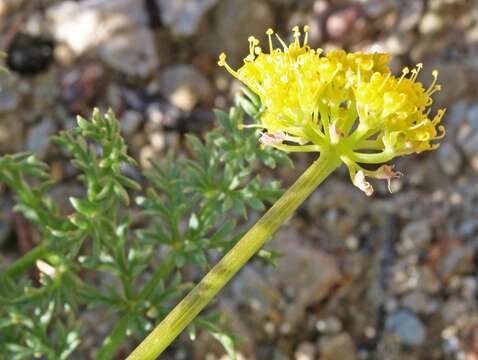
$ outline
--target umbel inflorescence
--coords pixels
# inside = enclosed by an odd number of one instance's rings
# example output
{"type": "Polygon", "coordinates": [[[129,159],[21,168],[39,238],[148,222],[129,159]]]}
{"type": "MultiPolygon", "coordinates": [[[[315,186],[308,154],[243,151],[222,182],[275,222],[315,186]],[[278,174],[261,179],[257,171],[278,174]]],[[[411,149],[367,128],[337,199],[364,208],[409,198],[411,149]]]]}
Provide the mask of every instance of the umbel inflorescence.
{"type": "Polygon", "coordinates": [[[398,156],[435,149],[440,145],[432,142],[442,138],[445,133],[444,127],[439,124],[446,110],[441,109],[431,118],[429,108],[432,103],[432,94],[441,88],[436,83],[438,73],[434,69],[432,83],[427,89],[416,79],[423,65],[418,63],[414,69],[404,68],[400,77],[394,76],[388,66],[390,56],[385,53],[347,53],[339,49],[325,53],[320,49],[312,49],[308,44],[308,26],[304,26],[304,42],[300,42],[301,34],[298,27],[293,28],[293,42],[288,45],[276,34],[282,48],[274,48],[272,37],[274,33],[272,29],[267,30],[269,51],[264,52],[256,38],[249,37],[249,53],[244,59],[244,65],[236,71],[227,64],[225,53],[221,54],[218,64],[224,67],[258,96],[264,109],[256,126],[264,129],[261,139],[262,143],[289,152],[313,152],[334,151],[347,166],[353,183],[369,196],[374,192],[366,177],[389,180],[401,174],[385,163],[398,156]],[[376,170],[365,169],[362,164],[381,164],[376,170]]]}

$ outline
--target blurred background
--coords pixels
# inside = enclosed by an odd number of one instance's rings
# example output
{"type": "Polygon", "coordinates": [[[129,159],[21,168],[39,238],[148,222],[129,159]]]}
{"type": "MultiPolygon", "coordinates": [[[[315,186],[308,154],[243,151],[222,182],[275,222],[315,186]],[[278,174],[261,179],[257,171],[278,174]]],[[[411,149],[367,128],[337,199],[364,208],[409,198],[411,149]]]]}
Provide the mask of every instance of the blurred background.
{"type": "MultiPolygon", "coordinates": [[[[0,78],[0,154],[29,150],[52,165],[54,179],[60,181],[54,192],[58,202],[79,191],[72,177],[76,173],[48,141],[49,136],[73,124],[75,114],[89,115],[93,106],[113,109],[119,118],[131,153],[146,168],[148,158],[160,158],[171,150],[181,154],[184,133],[202,134],[214,126],[213,107],[227,109],[238,87],[230,75],[216,65],[218,54],[225,50],[231,63],[237,66],[247,53],[249,35],[261,36],[270,26],[287,39],[294,25],[310,24],[310,45],[326,49],[343,48],[349,51],[390,51],[394,72],[422,61],[425,65],[420,78],[426,84],[430,82],[432,69],[437,68],[443,91],[436,94],[434,108],[446,107],[447,135],[438,151],[396,160],[396,168],[406,175],[392,183],[394,194],[389,194],[385,182],[375,182],[376,194],[368,199],[351,184],[345,171],[336,173],[310,197],[270,246],[284,254],[275,269],[256,261],[248,265],[221,294],[217,306],[230,317],[233,330],[245,339],[239,349],[243,359],[349,360],[358,359],[478,359],[478,314],[477,310],[478,184],[478,1],[467,0],[129,0],[0,0],[0,51],[7,53],[3,63],[11,73],[0,78]]],[[[22,218],[11,213],[12,196],[0,187],[0,248],[6,257],[15,258],[31,249],[37,241],[22,218]]],[[[173,359],[227,359],[219,344],[210,337],[199,338],[191,347],[174,349],[173,359]]],[[[311,159],[297,155],[294,168],[278,169],[276,176],[290,185],[311,159]]],[[[104,337],[109,330],[98,326],[85,337],[104,337]]]]}

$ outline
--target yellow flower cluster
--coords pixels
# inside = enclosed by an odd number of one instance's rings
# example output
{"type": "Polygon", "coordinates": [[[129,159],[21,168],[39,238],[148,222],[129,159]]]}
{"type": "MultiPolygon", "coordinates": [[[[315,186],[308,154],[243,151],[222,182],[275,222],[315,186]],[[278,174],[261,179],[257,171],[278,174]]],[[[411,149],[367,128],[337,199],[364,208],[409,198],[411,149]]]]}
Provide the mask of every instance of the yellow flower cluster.
{"type": "Polygon", "coordinates": [[[439,110],[435,117],[429,118],[429,107],[432,102],[431,94],[440,89],[440,85],[436,85],[437,71],[433,71],[433,82],[427,90],[416,78],[423,65],[419,64],[413,70],[405,68],[399,78],[392,75],[388,65],[390,55],[381,53],[368,54],[360,53],[347,53],[341,50],[335,50],[324,54],[322,49],[311,49],[307,42],[309,28],[305,26],[303,43],[299,27],[293,27],[293,41],[288,45],[275,33],[282,48],[273,48],[273,30],[269,29],[266,33],[269,39],[269,52],[264,52],[255,37],[249,37],[249,53],[244,60],[244,64],[236,71],[227,64],[225,53],[220,55],[218,64],[224,67],[259,97],[265,110],[260,117],[259,127],[264,129],[261,143],[287,151],[300,151],[307,152],[334,151],[349,168],[352,181],[369,196],[374,190],[366,180],[366,176],[389,180],[400,175],[387,165],[383,165],[374,171],[364,169],[360,164],[383,164],[396,156],[436,149],[438,144],[431,142],[443,138],[445,131],[440,122],[445,110],[439,110]]]}

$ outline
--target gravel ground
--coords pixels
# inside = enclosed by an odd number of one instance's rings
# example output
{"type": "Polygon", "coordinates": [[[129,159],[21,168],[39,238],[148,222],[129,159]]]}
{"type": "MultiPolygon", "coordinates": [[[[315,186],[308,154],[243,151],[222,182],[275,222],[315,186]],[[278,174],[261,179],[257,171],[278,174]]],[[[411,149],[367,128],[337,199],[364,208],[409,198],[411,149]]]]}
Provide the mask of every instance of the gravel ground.
{"type": "MultiPolygon", "coordinates": [[[[216,66],[218,52],[225,51],[234,65],[247,53],[247,36],[262,34],[269,26],[286,35],[295,23],[311,25],[310,44],[326,49],[344,48],[350,51],[387,51],[394,55],[393,70],[423,62],[427,76],[436,67],[444,90],[436,96],[435,107],[448,107],[444,120],[448,133],[438,151],[396,161],[396,168],[407,175],[393,182],[393,194],[389,194],[385,183],[376,183],[376,194],[368,199],[351,184],[346,173],[337,172],[309,198],[292,220],[278,233],[271,247],[284,253],[275,269],[256,261],[248,265],[222,294],[218,306],[232,319],[233,329],[245,339],[240,347],[242,359],[463,359],[478,360],[477,264],[478,228],[478,83],[478,1],[472,0],[343,0],[96,0],[56,1],[0,0],[0,50],[7,52],[10,75],[0,80],[0,154],[24,150],[34,151],[53,166],[55,178],[62,182],[58,197],[78,191],[69,181],[69,168],[60,160],[56,149],[47,142],[48,136],[71,125],[76,113],[88,115],[93,106],[110,107],[118,114],[132,155],[147,167],[147,159],[173,150],[180,151],[184,132],[204,133],[215,124],[210,109],[227,107],[237,86],[225,71],[216,66]]],[[[187,349],[178,347],[170,352],[172,359],[228,359],[211,337],[201,337],[187,349]]],[[[19,222],[10,212],[11,199],[0,191],[0,247],[6,248],[19,222]]],[[[276,174],[290,184],[311,159],[296,156],[294,169],[282,169],[276,174]]],[[[19,243],[7,256],[16,257],[31,245],[19,243]]],[[[427,84],[431,77],[421,78],[427,84]]]]}

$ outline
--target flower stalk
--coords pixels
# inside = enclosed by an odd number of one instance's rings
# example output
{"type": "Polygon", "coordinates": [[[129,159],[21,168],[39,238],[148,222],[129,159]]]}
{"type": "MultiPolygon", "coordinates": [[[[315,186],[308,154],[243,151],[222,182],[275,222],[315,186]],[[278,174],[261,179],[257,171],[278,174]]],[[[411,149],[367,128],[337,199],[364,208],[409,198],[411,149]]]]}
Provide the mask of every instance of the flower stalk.
{"type": "Polygon", "coordinates": [[[320,156],[297,180],[282,196],[217,264],[207,274],[191,291],[142,342],[126,359],[131,360],[143,360],[156,359],[227,283],[243,266],[271,237],[275,232],[293,213],[316,188],[322,182],[341,164],[341,159],[332,151],[323,151],[320,156]]]}
{"type": "Polygon", "coordinates": [[[427,89],[416,79],[423,65],[418,63],[414,69],[404,68],[400,77],[393,76],[388,66],[389,54],[348,53],[338,50],[323,54],[323,49],[312,49],[307,42],[309,27],[305,25],[303,42],[298,26],[293,28],[293,41],[288,45],[278,36],[279,48],[275,48],[272,41],[273,29],[267,30],[269,51],[265,53],[254,36],[249,37],[249,54],[245,57],[243,66],[235,71],[228,64],[224,53],[219,56],[218,65],[223,67],[246,86],[240,102],[248,114],[258,119],[260,123],[244,126],[264,129],[259,142],[264,146],[271,146],[286,152],[318,152],[321,156],[299,178],[292,186],[175,308],[167,316],[129,356],[129,360],[142,360],[155,359],[198,314],[238,271],[265,243],[319,184],[343,162],[347,167],[353,184],[368,196],[373,195],[373,186],[366,178],[386,180],[390,190],[390,180],[403,175],[385,163],[396,157],[435,149],[440,145],[436,142],[446,134],[440,122],[446,110],[440,109],[434,117],[429,116],[433,93],[441,89],[436,83],[438,72],[432,71],[433,81],[427,89]],[[378,168],[370,170],[362,164],[375,164],[378,168]]]}

